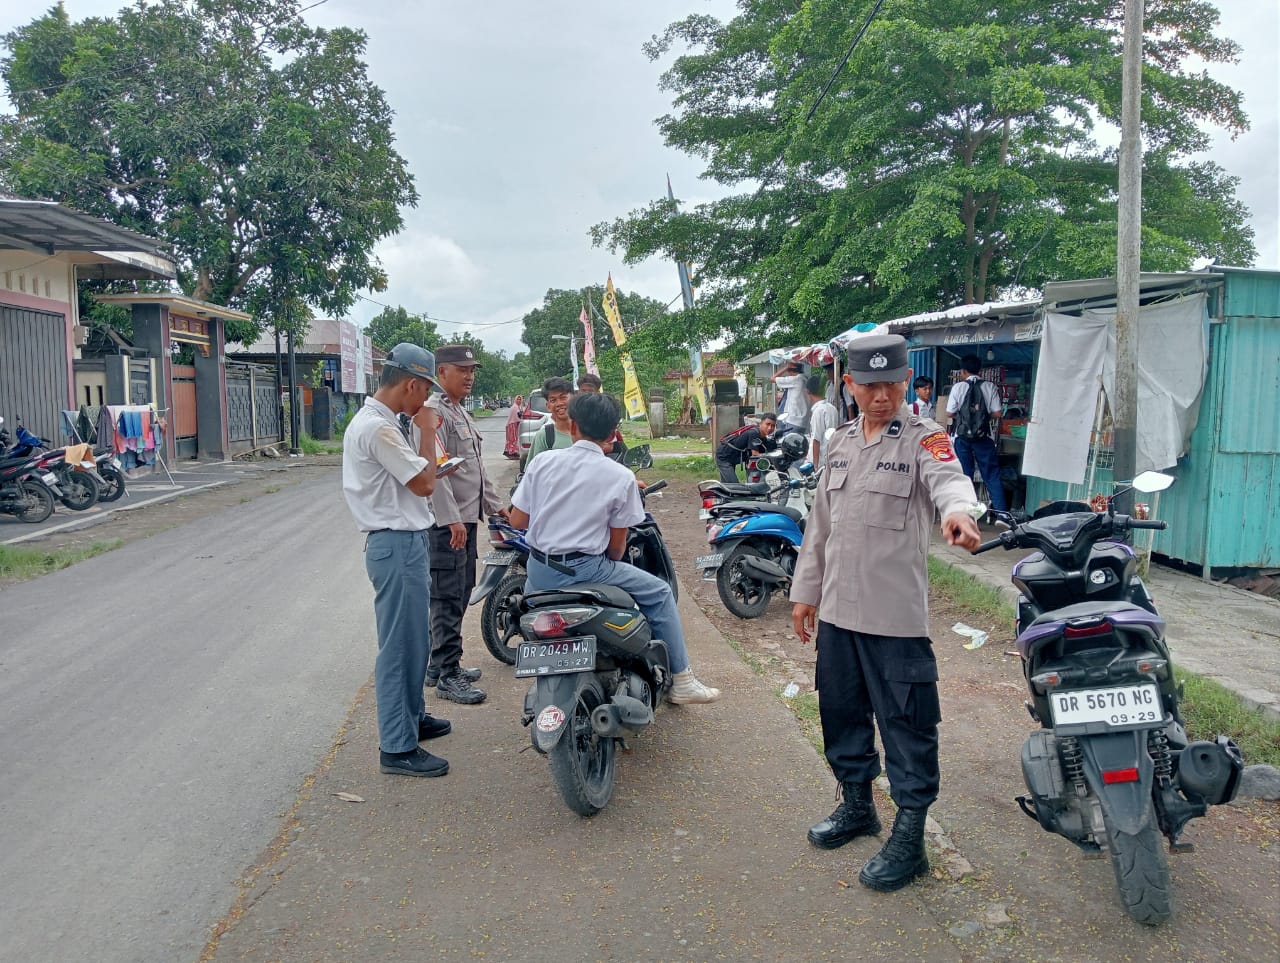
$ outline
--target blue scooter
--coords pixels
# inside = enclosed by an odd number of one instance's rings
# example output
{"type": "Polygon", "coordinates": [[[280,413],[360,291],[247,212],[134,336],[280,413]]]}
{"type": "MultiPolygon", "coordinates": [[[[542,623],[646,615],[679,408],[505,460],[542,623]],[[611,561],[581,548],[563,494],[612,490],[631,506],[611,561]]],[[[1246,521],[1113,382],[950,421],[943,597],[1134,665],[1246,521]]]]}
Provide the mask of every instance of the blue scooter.
{"type": "Polygon", "coordinates": [[[514,665],[518,646],[521,640],[519,628],[519,606],[524,593],[529,547],[525,539],[526,531],[512,527],[497,515],[488,520],[488,533],[491,551],[481,559],[485,568],[469,600],[470,605],[484,601],[481,613],[481,634],[486,647],[495,658],[508,665],[514,665]]]}
{"type": "MultiPolygon", "coordinates": [[[[740,618],[751,619],[763,615],[774,592],[789,590],[803,536],[804,514],[791,506],[753,501],[730,501],[710,509],[712,518],[708,528],[708,541],[717,551],[713,554],[697,558],[696,562],[704,581],[715,580],[722,602],[731,613],[740,618]]],[[[806,481],[796,480],[792,484],[804,486],[806,481]]]]}

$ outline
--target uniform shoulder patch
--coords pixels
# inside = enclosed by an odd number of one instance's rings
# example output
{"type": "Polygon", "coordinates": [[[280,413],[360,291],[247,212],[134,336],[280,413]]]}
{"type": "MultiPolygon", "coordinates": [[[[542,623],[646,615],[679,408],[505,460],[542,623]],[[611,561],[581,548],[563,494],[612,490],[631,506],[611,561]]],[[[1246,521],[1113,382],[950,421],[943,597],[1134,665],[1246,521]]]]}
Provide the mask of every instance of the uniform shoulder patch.
{"type": "Polygon", "coordinates": [[[948,436],[945,431],[939,430],[925,436],[920,442],[922,447],[931,454],[935,461],[946,462],[955,460],[955,455],[948,436]]]}

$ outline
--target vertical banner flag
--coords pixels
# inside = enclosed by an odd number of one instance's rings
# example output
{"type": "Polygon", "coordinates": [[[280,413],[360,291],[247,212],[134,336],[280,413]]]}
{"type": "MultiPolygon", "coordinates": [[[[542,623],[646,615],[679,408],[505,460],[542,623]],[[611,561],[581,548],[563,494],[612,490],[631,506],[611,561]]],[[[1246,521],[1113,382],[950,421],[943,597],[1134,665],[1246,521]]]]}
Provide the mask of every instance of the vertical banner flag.
{"type": "MultiPolygon", "coordinates": [[[[630,420],[641,420],[646,418],[644,398],[640,388],[630,353],[624,351],[619,355],[624,373],[624,406],[630,420]]],[[[626,335],[618,309],[616,294],[610,273],[602,301],[602,306],[607,320],[614,335],[615,343],[620,349],[625,343],[626,335]]]]}
{"type": "MultiPolygon", "coordinates": [[[[691,379],[691,391],[698,406],[702,422],[706,423],[710,417],[710,396],[703,364],[701,345],[695,341],[689,348],[691,379]]],[[[690,279],[689,264],[677,260],[677,267],[681,288],[683,304],[686,310],[694,308],[694,297],[690,279]]],[[[675,200],[669,175],[667,179],[668,198],[674,202],[675,200]]]]}
{"type": "Polygon", "coordinates": [[[578,389],[579,373],[579,369],[576,350],[576,335],[570,334],[570,352],[573,380],[573,384],[575,391],[578,389]]]}
{"type": "Polygon", "coordinates": [[[584,331],[584,362],[588,373],[599,377],[599,372],[597,364],[592,323],[584,305],[581,311],[580,318],[584,331]]]}

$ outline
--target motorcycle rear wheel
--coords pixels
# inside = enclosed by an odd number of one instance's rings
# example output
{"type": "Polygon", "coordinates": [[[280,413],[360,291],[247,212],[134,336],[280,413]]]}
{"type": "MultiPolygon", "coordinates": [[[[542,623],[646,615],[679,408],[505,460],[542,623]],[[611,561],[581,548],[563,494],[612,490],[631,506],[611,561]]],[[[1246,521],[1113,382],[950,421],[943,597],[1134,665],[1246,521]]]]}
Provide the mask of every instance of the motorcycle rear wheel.
{"type": "Polygon", "coordinates": [[[611,797],[614,779],[616,739],[597,737],[591,724],[591,712],[605,701],[603,690],[593,678],[581,686],[568,720],[564,734],[548,754],[554,780],[567,805],[578,814],[585,817],[593,816],[605,806],[611,797]]]}
{"type": "Polygon", "coordinates": [[[742,619],[753,619],[762,616],[768,607],[772,590],[767,584],[746,575],[741,568],[741,562],[744,557],[765,558],[761,552],[744,542],[739,542],[723,562],[717,572],[717,589],[724,605],[729,612],[742,619]]]}
{"type": "Polygon", "coordinates": [[[514,566],[509,569],[489,596],[485,598],[481,612],[482,637],[486,647],[495,659],[507,665],[515,665],[517,647],[521,640],[519,629],[519,613],[515,605],[523,595],[527,576],[524,569],[514,566]]]}
{"type": "Polygon", "coordinates": [[[124,474],[118,469],[110,465],[105,465],[98,470],[106,485],[100,488],[99,501],[105,503],[117,500],[124,495],[126,486],[124,474]]]}
{"type": "Polygon", "coordinates": [[[28,480],[21,484],[23,498],[20,506],[15,505],[15,516],[22,522],[37,524],[47,520],[53,513],[55,506],[54,498],[49,489],[39,482],[28,480]]]}
{"type": "Polygon", "coordinates": [[[75,511],[83,511],[92,507],[99,501],[99,489],[95,480],[84,472],[72,470],[59,473],[59,484],[62,489],[61,501],[67,507],[75,511]]]}
{"type": "Polygon", "coordinates": [[[1153,804],[1149,799],[1147,825],[1134,836],[1113,828],[1109,820],[1105,820],[1108,837],[1111,862],[1121,898],[1129,915],[1136,921],[1148,925],[1157,925],[1168,921],[1174,913],[1171,883],[1162,835],[1159,831],[1153,804]]]}

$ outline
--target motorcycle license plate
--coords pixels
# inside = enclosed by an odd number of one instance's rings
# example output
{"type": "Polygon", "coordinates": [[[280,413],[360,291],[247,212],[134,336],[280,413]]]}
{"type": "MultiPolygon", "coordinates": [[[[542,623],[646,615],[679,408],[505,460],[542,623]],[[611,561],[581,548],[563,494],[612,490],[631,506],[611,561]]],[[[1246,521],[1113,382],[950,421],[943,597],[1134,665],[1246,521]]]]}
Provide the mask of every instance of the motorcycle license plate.
{"type": "Polygon", "coordinates": [[[122,463],[118,457],[113,456],[110,460],[110,464],[117,469],[122,469],[122,463]]]}
{"type": "Polygon", "coordinates": [[[596,663],[597,641],[595,636],[580,637],[550,640],[521,641],[517,649],[514,675],[517,678],[574,673],[594,670],[596,663]]]}
{"type": "Polygon", "coordinates": [[[1050,692],[1050,701],[1055,726],[1101,723],[1115,727],[1147,724],[1162,721],[1163,715],[1158,688],[1153,682],[1116,687],[1050,692]]]}
{"type": "Polygon", "coordinates": [[[702,508],[699,512],[699,519],[704,521],[711,518],[711,514],[710,510],[706,508],[702,508]]]}
{"type": "Polygon", "coordinates": [[[51,485],[57,483],[57,476],[50,472],[43,472],[40,476],[41,481],[47,485],[51,485]]]}
{"type": "Polygon", "coordinates": [[[503,566],[509,566],[515,563],[518,558],[518,553],[511,551],[497,551],[488,553],[482,560],[484,565],[503,566]]]}
{"type": "Polygon", "coordinates": [[[716,569],[720,567],[723,561],[723,553],[716,553],[711,555],[703,556],[697,558],[695,563],[697,568],[701,570],[716,569]]]}

